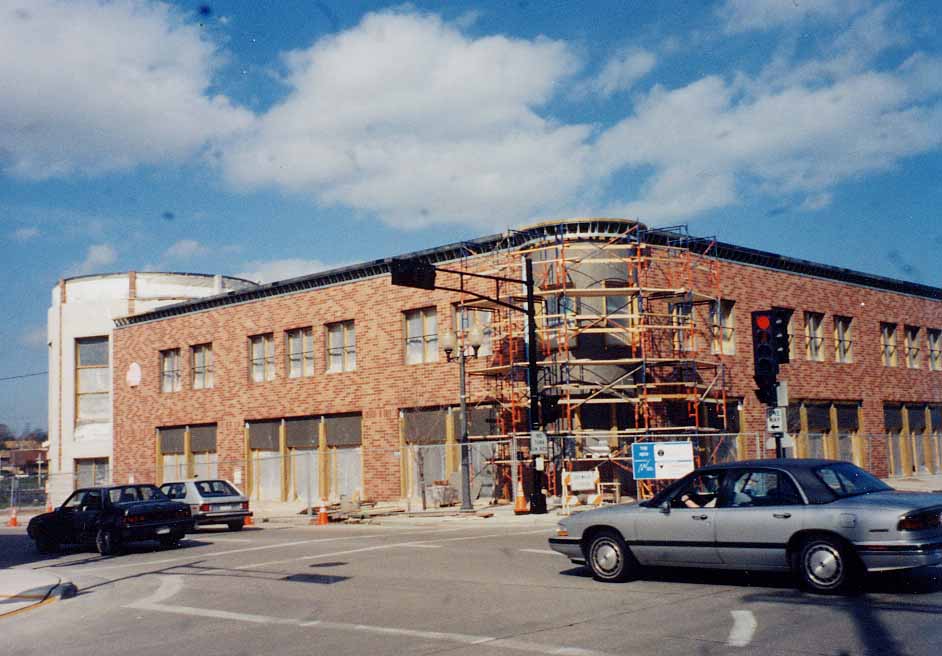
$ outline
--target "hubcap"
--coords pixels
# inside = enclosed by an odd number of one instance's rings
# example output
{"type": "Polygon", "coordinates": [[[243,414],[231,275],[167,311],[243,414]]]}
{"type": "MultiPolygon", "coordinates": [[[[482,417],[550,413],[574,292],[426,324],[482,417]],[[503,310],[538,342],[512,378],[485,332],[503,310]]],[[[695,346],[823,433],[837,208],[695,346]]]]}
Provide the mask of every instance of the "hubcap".
{"type": "Polygon", "coordinates": [[[832,584],[841,577],[842,569],[842,563],[840,553],[829,545],[814,545],[806,554],[805,560],[806,570],[810,579],[818,585],[827,586],[832,584]]]}
{"type": "Polygon", "coordinates": [[[599,569],[606,572],[614,571],[617,567],[619,562],[619,555],[617,549],[612,545],[608,543],[603,543],[596,548],[595,555],[595,561],[599,569]]]}

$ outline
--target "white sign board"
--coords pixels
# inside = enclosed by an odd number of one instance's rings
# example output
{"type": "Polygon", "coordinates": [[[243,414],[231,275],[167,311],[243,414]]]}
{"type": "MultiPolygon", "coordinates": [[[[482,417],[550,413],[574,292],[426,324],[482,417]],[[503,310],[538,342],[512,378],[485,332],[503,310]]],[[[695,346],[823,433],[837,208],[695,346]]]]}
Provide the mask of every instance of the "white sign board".
{"type": "Polygon", "coordinates": [[[692,442],[671,442],[655,443],[655,466],[657,474],[656,479],[675,479],[680,478],[694,470],[694,458],[692,442]]]}
{"type": "Polygon", "coordinates": [[[598,472],[595,470],[579,471],[568,472],[570,489],[574,491],[592,491],[596,490],[598,478],[598,472]]]}
{"type": "MultiPolygon", "coordinates": [[[[787,434],[783,434],[781,441],[782,448],[795,448],[795,443],[793,437],[787,434]]],[[[775,437],[768,437],[765,443],[765,448],[770,450],[776,448],[775,437]]]]}
{"type": "Polygon", "coordinates": [[[767,414],[767,431],[773,433],[781,433],[785,432],[785,408],[779,407],[773,407],[768,409],[767,414]]]}
{"type": "Polygon", "coordinates": [[[530,436],[530,452],[531,456],[544,455],[548,455],[548,441],[546,433],[541,431],[531,431],[530,436]]]}

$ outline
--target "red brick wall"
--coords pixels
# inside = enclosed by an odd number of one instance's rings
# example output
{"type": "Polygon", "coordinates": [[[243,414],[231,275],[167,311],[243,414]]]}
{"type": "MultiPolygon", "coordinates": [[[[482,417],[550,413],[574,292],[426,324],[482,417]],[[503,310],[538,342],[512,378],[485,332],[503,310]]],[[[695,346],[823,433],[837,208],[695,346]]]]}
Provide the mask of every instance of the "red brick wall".
{"type": "MultiPolygon", "coordinates": [[[[243,458],[243,425],[246,420],[353,412],[363,413],[364,497],[390,498],[399,496],[398,435],[398,409],[457,403],[457,365],[444,362],[416,365],[405,365],[402,311],[432,305],[438,307],[440,331],[450,317],[457,294],[393,287],[386,276],[320,289],[280,296],[116,329],[114,336],[114,478],[122,482],[132,473],[138,481],[155,479],[155,431],[156,427],[218,422],[217,447],[220,463],[243,458]],[[357,343],[357,371],[348,373],[325,373],[325,323],[354,319],[357,343]],[[315,376],[289,380],[285,371],[284,330],[314,326],[315,376]],[[276,380],[263,383],[249,381],[247,336],[269,332],[275,335],[276,380]],[[209,342],[213,345],[215,388],[191,390],[188,346],[209,342]],[[160,393],[159,350],[180,347],[184,371],[182,392],[160,393]],[[144,370],[140,386],[128,388],[123,375],[131,362],[138,362],[144,370]]],[[[788,380],[791,399],[862,401],[864,412],[863,432],[883,433],[883,401],[942,403],[942,372],[928,372],[926,334],[922,331],[922,369],[894,368],[883,367],[880,357],[880,322],[899,323],[898,348],[903,352],[903,324],[942,328],[942,303],[810,277],[722,261],[717,282],[697,272],[698,284],[736,302],[736,355],[710,356],[708,340],[700,339],[701,358],[719,357],[728,367],[732,396],[744,398],[745,432],[764,431],[764,410],[753,395],[750,311],[775,306],[795,308],[796,352],[794,362],[783,367],[780,379],[788,380]],[[824,312],[825,362],[808,362],[804,360],[803,311],[824,312]],[[853,317],[854,363],[835,363],[832,334],[834,314],[853,317]]],[[[479,378],[472,377],[471,398],[480,397],[485,389],[479,378]]],[[[875,464],[886,463],[885,449],[875,451],[875,464]]],[[[489,266],[494,260],[480,257],[478,267],[489,266]]],[[[221,465],[219,474],[231,476],[231,472],[221,465]]]]}

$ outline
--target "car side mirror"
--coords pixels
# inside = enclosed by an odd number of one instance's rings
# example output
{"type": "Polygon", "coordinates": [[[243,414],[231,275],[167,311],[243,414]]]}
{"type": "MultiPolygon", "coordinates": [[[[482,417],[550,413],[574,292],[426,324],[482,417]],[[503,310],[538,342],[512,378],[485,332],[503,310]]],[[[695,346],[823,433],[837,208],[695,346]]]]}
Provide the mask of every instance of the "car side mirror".
{"type": "Polygon", "coordinates": [[[670,514],[670,501],[666,500],[659,505],[660,512],[665,515],[670,514]]]}

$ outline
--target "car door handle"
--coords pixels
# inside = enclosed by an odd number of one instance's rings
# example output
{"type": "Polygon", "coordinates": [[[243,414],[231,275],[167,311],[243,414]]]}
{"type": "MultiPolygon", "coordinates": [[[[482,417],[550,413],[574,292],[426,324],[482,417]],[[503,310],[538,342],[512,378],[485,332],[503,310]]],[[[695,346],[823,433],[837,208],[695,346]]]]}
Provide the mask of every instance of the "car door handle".
{"type": "Polygon", "coordinates": [[[708,515],[702,514],[704,515],[693,515],[691,516],[693,520],[706,520],[708,519],[708,515]]]}
{"type": "Polygon", "coordinates": [[[775,518],[782,519],[787,519],[791,517],[791,513],[773,513],[773,517],[775,518]]]}

